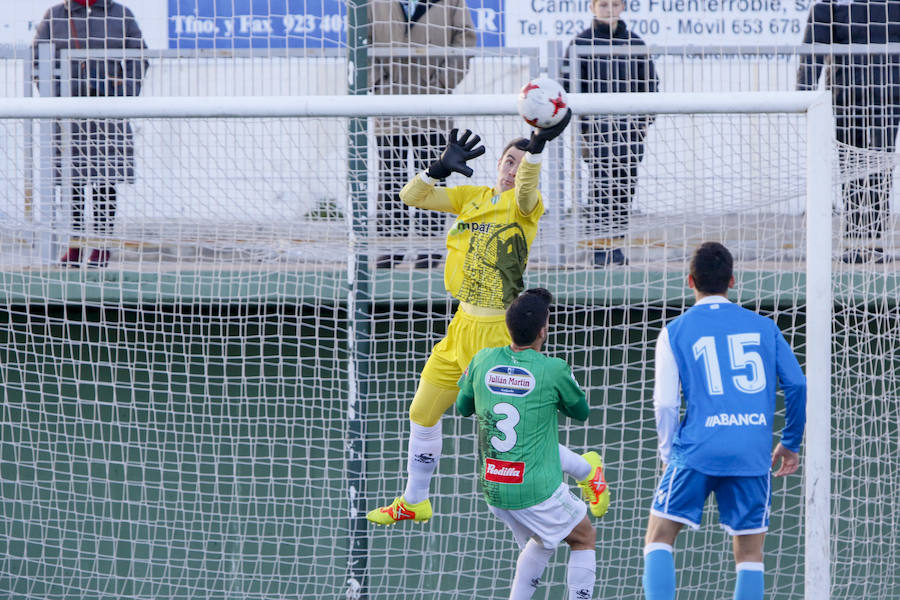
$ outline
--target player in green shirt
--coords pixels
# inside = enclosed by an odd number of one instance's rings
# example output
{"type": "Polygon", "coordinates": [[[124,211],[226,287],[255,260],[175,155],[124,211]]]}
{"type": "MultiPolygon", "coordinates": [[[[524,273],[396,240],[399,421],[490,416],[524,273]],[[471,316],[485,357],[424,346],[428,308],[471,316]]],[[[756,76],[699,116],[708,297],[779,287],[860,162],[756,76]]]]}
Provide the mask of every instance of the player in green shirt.
{"type": "MultiPolygon", "coordinates": [[[[464,416],[477,415],[482,488],[490,510],[510,527],[521,550],[509,600],[526,600],[531,598],[556,546],[564,539],[571,548],[567,577],[570,599],[592,599],[596,572],[595,553],[596,532],[590,522],[585,505],[564,484],[558,450],[558,411],[580,421],[586,420],[590,411],[584,393],[573,378],[570,368],[563,360],[546,356],[540,352],[547,335],[551,294],[542,287],[525,291],[511,304],[506,313],[506,324],[513,342],[508,346],[483,349],[475,355],[460,380],[456,408],[464,416]]],[[[609,492],[601,472],[599,481],[593,483],[600,510],[592,511],[602,517],[609,505],[609,492]]]]}

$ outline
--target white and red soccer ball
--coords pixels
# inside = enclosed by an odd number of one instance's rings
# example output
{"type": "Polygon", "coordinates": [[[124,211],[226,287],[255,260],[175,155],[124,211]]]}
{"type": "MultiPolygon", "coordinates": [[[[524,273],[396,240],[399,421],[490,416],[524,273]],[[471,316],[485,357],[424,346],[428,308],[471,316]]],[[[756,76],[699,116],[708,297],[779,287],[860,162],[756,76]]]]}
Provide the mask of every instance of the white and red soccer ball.
{"type": "Polygon", "coordinates": [[[560,122],[566,113],[567,105],[566,93],[562,86],[554,80],[546,77],[540,77],[529,82],[521,89],[517,104],[519,113],[526,122],[533,127],[544,128],[551,127],[560,122]]]}

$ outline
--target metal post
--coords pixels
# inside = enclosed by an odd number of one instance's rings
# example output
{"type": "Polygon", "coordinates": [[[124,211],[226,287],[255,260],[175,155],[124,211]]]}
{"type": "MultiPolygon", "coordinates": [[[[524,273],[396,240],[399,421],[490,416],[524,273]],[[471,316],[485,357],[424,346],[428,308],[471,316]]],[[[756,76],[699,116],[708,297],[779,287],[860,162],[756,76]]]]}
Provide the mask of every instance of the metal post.
{"type": "MultiPolygon", "coordinates": [[[[38,186],[38,213],[35,220],[37,224],[37,251],[40,262],[47,265],[52,264],[58,251],[55,233],[57,216],[54,183],[54,171],[53,120],[42,118],[39,122],[39,133],[38,137],[39,151],[38,186]]],[[[53,46],[49,43],[41,43],[38,48],[38,90],[41,97],[53,97],[53,46]]]]}
{"type": "MultiPolygon", "coordinates": [[[[70,233],[75,231],[74,222],[68,217],[73,214],[73,137],[74,121],[70,119],[61,119],[58,123],[60,139],[59,145],[60,159],[60,189],[59,208],[61,213],[65,210],[65,227],[70,233]]],[[[60,70],[58,77],[60,84],[59,97],[72,97],[72,80],[71,57],[68,50],[62,49],[60,53],[60,70]]],[[[83,188],[82,193],[83,202],[82,209],[82,226],[87,226],[90,208],[89,203],[89,196],[83,188]]],[[[70,237],[68,244],[84,244],[84,236],[79,239],[70,237]]],[[[63,219],[60,214],[56,227],[57,231],[63,225],[63,219]]]]}
{"type": "MultiPolygon", "coordinates": [[[[34,153],[33,135],[34,119],[25,119],[24,124],[24,137],[23,141],[24,161],[24,195],[23,214],[25,222],[32,223],[34,219],[34,153]]],[[[24,61],[24,97],[33,97],[34,81],[33,59],[29,48],[28,59],[24,61]]],[[[31,237],[30,242],[34,244],[33,231],[27,232],[31,237]]]]}
{"type": "Polygon", "coordinates": [[[831,362],[833,295],[832,276],[832,206],[833,198],[832,175],[834,150],[830,94],[823,93],[821,99],[812,104],[807,113],[806,177],[807,181],[807,245],[806,249],[807,271],[806,300],[807,307],[806,334],[807,414],[805,460],[805,572],[804,599],[809,600],[828,600],[830,596],[831,573],[830,539],[831,419],[831,362]]]}
{"type": "MultiPolygon", "coordinates": [[[[349,570],[347,583],[346,598],[354,600],[367,599],[368,527],[364,508],[366,470],[365,457],[365,421],[369,395],[370,366],[372,349],[371,324],[373,310],[371,277],[368,264],[367,173],[367,118],[352,116],[349,120],[348,145],[348,181],[350,190],[351,249],[349,253],[348,270],[349,283],[348,310],[349,315],[348,342],[350,357],[347,421],[347,479],[349,483],[349,570]]],[[[348,15],[347,43],[348,47],[349,95],[365,95],[368,87],[368,22],[366,0],[349,0],[347,5],[348,15]]]]}
{"type": "MultiPolygon", "coordinates": [[[[566,229],[573,221],[564,217],[567,206],[565,184],[565,144],[560,143],[548,144],[547,155],[549,159],[547,169],[548,184],[547,188],[550,198],[546,217],[547,225],[544,229],[546,236],[548,231],[555,237],[548,246],[552,250],[548,251],[548,261],[557,265],[566,263],[565,247],[566,229]]],[[[553,40],[547,42],[547,76],[559,82],[564,49],[561,41],[553,40]]],[[[569,136],[574,127],[569,126],[565,137],[569,136]]]]}

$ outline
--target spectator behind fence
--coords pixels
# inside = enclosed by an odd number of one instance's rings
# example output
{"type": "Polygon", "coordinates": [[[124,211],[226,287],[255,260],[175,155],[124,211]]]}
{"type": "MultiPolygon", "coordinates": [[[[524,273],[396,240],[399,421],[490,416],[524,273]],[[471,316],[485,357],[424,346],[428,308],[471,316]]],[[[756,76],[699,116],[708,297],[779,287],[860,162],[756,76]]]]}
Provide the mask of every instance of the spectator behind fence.
{"type": "MultiPolygon", "coordinates": [[[[469,59],[453,50],[475,48],[476,36],[471,16],[465,0],[371,0],[369,6],[370,38],[373,50],[370,83],[375,94],[444,94],[452,92],[467,73],[469,59]],[[377,51],[391,50],[391,56],[378,55],[377,51]]],[[[399,198],[399,192],[413,175],[424,170],[437,158],[447,143],[445,132],[452,128],[450,119],[444,118],[377,118],[374,125],[379,158],[379,184],[376,221],[376,233],[383,238],[405,238],[412,226],[418,235],[437,236],[443,234],[445,219],[440,212],[415,210],[411,223],[409,210],[399,198]]],[[[392,268],[403,260],[404,254],[395,246],[376,259],[377,268],[392,268]]],[[[415,259],[416,268],[429,268],[439,265],[441,255],[423,250],[415,259]]]]}
{"type": "Polygon", "coordinates": [[[816,3],[811,7],[803,42],[812,46],[816,53],[802,57],[798,75],[798,90],[816,90],[822,69],[826,67],[826,85],[831,88],[836,121],[836,138],[844,146],[838,151],[844,177],[842,192],[845,214],[843,230],[845,249],[842,259],[846,263],[885,262],[883,235],[890,224],[889,200],[892,186],[893,155],[900,116],[900,55],[881,48],[869,52],[846,48],[850,53],[842,53],[832,45],[900,43],[900,2],[893,0],[838,2],[830,0],[816,3]]]}
{"type": "MultiPolygon", "coordinates": [[[[649,125],[655,120],[652,115],[630,116],[592,116],[581,119],[582,154],[590,170],[587,208],[588,246],[594,249],[593,260],[595,266],[624,265],[628,262],[622,248],[629,223],[631,202],[636,190],[638,166],[644,155],[644,141],[649,125]]],[[[624,0],[592,0],[591,9],[594,18],[591,26],[573,39],[564,58],[563,84],[567,91],[589,93],[658,92],[658,80],[652,59],[645,51],[645,44],[638,35],[630,31],[620,17],[624,9],[624,0]],[[638,52],[625,54],[610,52],[621,47],[638,48],[638,52]],[[575,55],[576,47],[589,47],[594,53],[575,55]]]]}
{"type": "MultiPolygon", "coordinates": [[[[129,48],[142,49],[146,48],[140,29],[131,11],[113,0],[67,0],[48,9],[37,28],[33,44],[35,73],[39,73],[37,62],[39,44],[49,42],[53,45],[55,63],[58,67],[60,50],[90,50],[89,58],[80,57],[71,61],[67,70],[71,81],[66,94],[61,93],[61,80],[54,79],[53,96],[137,96],[140,92],[142,79],[148,65],[143,59],[121,58],[121,51],[129,48]]],[[[123,120],[70,120],[69,145],[73,228],[78,232],[85,232],[85,201],[91,197],[94,211],[93,230],[101,236],[108,235],[113,230],[117,201],[116,185],[121,182],[134,183],[134,157],[133,134],[130,124],[123,120]]],[[[68,173],[63,173],[63,123],[56,122],[53,131],[54,160],[53,185],[61,185],[68,173]]],[[[84,240],[74,239],[72,245],[61,259],[62,266],[80,267],[82,258],[84,240]]],[[[93,248],[88,258],[88,267],[106,267],[111,254],[107,248],[93,248]]]]}

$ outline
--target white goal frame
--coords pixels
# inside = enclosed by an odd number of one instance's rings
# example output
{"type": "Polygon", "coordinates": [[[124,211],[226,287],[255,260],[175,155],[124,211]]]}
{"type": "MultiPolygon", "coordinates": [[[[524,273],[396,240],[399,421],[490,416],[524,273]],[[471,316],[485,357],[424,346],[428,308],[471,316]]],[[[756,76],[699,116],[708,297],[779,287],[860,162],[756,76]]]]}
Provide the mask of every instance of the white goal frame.
{"type": "MultiPolygon", "coordinates": [[[[834,152],[833,129],[830,93],[824,92],[749,92],[745,93],[576,94],[568,95],[574,114],[767,114],[782,113],[805,114],[806,122],[806,370],[808,381],[806,441],[804,450],[805,496],[805,599],[825,600],[830,597],[831,572],[830,499],[831,459],[831,351],[833,299],[832,278],[832,212],[834,152]]],[[[129,118],[258,118],[334,117],[361,118],[379,116],[430,115],[487,116],[516,114],[515,96],[466,95],[464,101],[458,96],[418,96],[196,97],[56,98],[14,98],[0,103],[0,119],[129,118]]],[[[352,282],[358,265],[351,259],[347,265],[348,279],[352,282]]]]}

